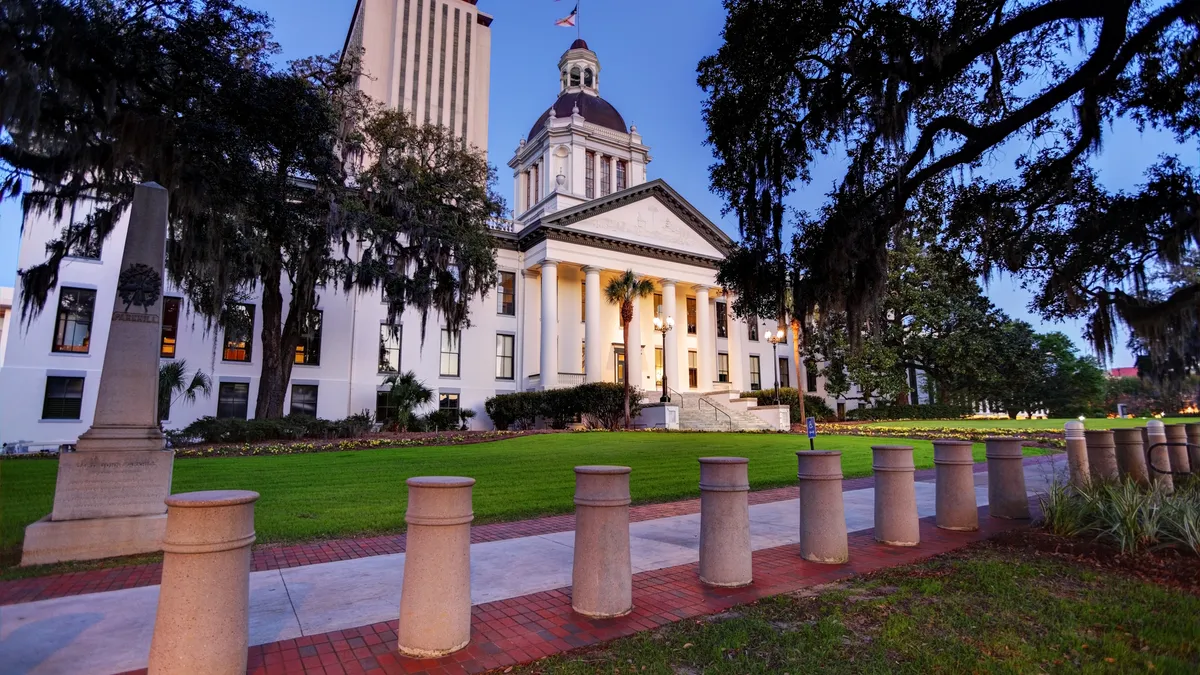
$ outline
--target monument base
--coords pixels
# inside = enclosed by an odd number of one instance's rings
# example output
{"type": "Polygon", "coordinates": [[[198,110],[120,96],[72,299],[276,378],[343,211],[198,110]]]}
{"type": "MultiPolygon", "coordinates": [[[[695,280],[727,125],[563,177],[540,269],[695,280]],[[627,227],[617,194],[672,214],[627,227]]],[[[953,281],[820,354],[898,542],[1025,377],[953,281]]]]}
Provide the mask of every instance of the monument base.
{"type": "Polygon", "coordinates": [[[53,521],[101,519],[166,514],[165,498],[170,494],[174,452],[169,450],[135,451],[72,452],[60,454],[52,516],[53,521]]]}
{"type": "Polygon", "coordinates": [[[167,518],[166,514],[54,521],[48,515],[26,528],[21,562],[23,566],[82,560],[89,560],[161,551],[167,518]]]}

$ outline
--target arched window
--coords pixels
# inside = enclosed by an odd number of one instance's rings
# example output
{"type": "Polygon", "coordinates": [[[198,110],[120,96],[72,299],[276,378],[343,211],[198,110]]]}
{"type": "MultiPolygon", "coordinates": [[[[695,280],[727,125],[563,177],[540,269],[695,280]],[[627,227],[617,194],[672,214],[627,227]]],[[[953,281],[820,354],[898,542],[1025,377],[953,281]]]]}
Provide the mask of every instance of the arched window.
{"type": "Polygon", "coordinates": [[[570,75],[570,86],[580,86],[580,75],[581,75],[579,67],[576,66],[571,68],[570,75]]]}
{"type": "Polygon", "coordinates": [[[585,87],[593,87],[593,73],[592,69],[588,68],[584,70],[584,78],[583,82],[585,87]]]}
{"type": "Polygon", "coordinates": [[[565,89],[568,85],[568,72],[564,69],[561,74],[562,87],[565,89]]]}

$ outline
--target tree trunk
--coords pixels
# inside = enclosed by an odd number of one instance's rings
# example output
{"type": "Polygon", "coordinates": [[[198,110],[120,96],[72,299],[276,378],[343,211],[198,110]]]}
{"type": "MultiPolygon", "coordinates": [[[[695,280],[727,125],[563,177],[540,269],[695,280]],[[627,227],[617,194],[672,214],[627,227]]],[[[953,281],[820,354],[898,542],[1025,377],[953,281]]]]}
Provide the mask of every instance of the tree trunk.
{"type": "Polygon", "coordinates": [[[801,422],[806,423],[806,403],[805,398],[807,387],[804,367],[801,358],[801,342],[800,321],[793,316],[790,323],[793,338],[792,343],[796,377],[796,387],[798,398],[798,411],[801,422]]]}
{"type": "Polygon", "coordinates": [[[625,364],[622,369],[624,396],[624,419],[625,429],[629,430],[631,426],[630,413],[630,399],[629,376],[630,357],[629,338],[629,327],[632,317],[632,303],[627,301],[621,305],[621,313],[623,321],[623,339],[625,364]]]}
{"type": "Polygon", "coordinates": [[[255,410],[255,418],[279,418],[284,416],[284,404],[294,361],[294,353],[299,340],[299,321],[293,306],[285,320],[283,316],[283,299],[280,287],[281,274],[278,268],[266,270],[262,280],[262,364],[255,410]]]}

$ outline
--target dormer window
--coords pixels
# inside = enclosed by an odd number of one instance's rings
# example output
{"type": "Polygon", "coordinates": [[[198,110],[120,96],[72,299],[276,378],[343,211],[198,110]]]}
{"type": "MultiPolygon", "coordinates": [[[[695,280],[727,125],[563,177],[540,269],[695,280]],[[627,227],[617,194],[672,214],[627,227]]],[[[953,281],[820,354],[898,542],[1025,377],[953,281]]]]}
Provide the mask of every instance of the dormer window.
{"type": "Polygon", "coordinates": [[[581,86],[580,85],[581,72],[579,66],[573,66],[570,71],[570,86],[575,87],[581,86]]]}
{"type": "Polygon", "coordinates": [[[593,88],[593,72],[591,68],[586,68],[584,71],[584,77],[583,82],[585,87],[593,88]]]}

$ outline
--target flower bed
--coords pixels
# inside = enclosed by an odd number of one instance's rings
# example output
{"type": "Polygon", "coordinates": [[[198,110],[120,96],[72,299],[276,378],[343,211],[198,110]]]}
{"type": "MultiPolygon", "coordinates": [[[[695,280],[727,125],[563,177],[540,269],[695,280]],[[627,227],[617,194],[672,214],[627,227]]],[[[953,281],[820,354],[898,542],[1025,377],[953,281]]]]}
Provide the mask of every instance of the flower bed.
{"type": "Polygon", "coordinates": [[[1032,446],[1061,449],[1065,447],[1065,441],[1061,432],[1053,430],[1025,428],[983,429],[950,426],[942,427],[914,427],[871,424],[818,424],[818,432],[825,434],[854,436],[906,438],[921,440],[959,439],[982,443],[986,438],[999,436],[1024,438],[1032,446]]]}
{"type": "Polygon", "coordinates": [[[374,435],[366,438],[319,441],[308,440],[259,443],[197,445],[176,449],[176,458],[183,459],[193,458],[269,456],[387,448],[460,445],[508,439],[539,432],[470,431],[405,433],[374,435]]]}

